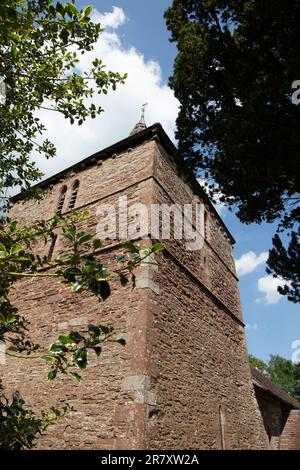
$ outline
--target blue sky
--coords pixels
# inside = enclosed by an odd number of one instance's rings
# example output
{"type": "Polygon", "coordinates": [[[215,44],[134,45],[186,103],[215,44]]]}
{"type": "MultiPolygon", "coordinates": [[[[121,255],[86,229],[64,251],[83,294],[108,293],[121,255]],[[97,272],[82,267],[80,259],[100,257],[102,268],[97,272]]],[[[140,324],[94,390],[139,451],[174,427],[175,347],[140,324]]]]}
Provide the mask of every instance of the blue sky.
{"type": "Polygon", "coordinates": [[[162,68],[162,78],[166,81],[171,74],[173,65],[173,60],[176,54],[176,46],[168,41],[169,35],[165,25],[165,21],[163,17],[164,12],[171,3],[169,0],[155,0],[147,1],[129,0],[111,1],[107,0],[85,1],[80,0],[77,5],[82,7],[88,4],[92,5],[103,13],[111,10],[113,6],[117,6],[123,9],[128,19],[122,26],[122,31],[121,35],[124,40],[124,46],[133,46],[143,53],[147,60],[154,59],[158,61],[162,68]]]}
{"type": "MultiPolygon", "coordinates": [[[[113,69],[129,72],[128,84],[105,102],[104,106],[106,111],[100,119],[79,128],[74,135],[74,127],[68,126],[57,118],[45,118],[50,138],[56,145],[61,158],[56,160],[56,164],[40,162],[42,168],[47,176],[125,137],[138,119],[140,106],[145,101],[149,102],[146,118],[148,125],[160,120],[171,138],[174,138],[175,121],[179,105],[166,85],[171,72],[176,52],[175,45],[169,42],[163,14],[171,2],[167,0],[138,1],[134,0],[117,0],[113,2],[106,0],[88,2],[80,0],[77,4],[82,7],[91,4],[100,12],[96,18],[107,25],[107,34],[96,49],[96,53],[113,69]]],[[[221,207],[221,213],[226,224],[236,240],[235,255],[239,260],[240,272],[240,290],[249,352],[263,359],[268,359],[270,354],[278,354],[290,359],[292,354],[292,342],[300,338],[300,315],[299,306],[290,303],[281,296],[277,298],[271,279],[266,277],[264,260],[276,227],[265,224],[248,226],[241,224],[235,216],[227,210],[221,207]]],[[[82,69],[87,65],[82,62],[82,69]]]]}

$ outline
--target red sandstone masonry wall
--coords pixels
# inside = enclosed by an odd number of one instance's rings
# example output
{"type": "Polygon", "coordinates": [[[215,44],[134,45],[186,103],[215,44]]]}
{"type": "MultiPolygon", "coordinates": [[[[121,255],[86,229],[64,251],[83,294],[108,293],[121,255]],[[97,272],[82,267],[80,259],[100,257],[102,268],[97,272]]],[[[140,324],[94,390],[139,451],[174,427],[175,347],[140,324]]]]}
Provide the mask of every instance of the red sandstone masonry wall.
{"type": "MultiPolygon", "coordinates": [[[[146,429],[147,447],[154,449],[220,449],[224,443],[226,449],[260,449],[269,448],[261,417],[255,397],[248,362],[237,283],[232,252],[228,237],[215,218],[211,214],[208,238],[200,251],[187,252],[182,241],[164,241],[167,249],[157,257],[158,268],[153,277],[154,282],[159,288],[159,293],[151,293],[151,328],[147,333],[149,373],[152,385],[151,390],[156,397],[156,404],[149,407],[149,418],[146,429]],[[213,238],[218,233],[217,243],[213,238]],[[205,267],[202,261],[207,258],[205,267]]],[[[174,166],[169,164],[165,154],[158,149],[155,155],[154,176],[154,202],[182,203],[201,202],[177,176],[174,166]]]]}
{"type": "MultiPolygon", "coordinates": [[[[177,175],[176,166],[169,155],[165,152],[159,143],[155,150],[154,176],[163,187],[163,188],[168,195],[179,204],[198,203],[203,202],[198,196],[194,194],[188,185],[177,175]]],[[[211,246],[220,256],[231,270],[231,271],[235,273],[235,266],[232,254],[232,247],[228,236],[214,213],[207,206],[208,220],[208,236],[207,241],[211,246]]]]}
{"type": "Polygon", "coordinates": [[[288,416],[289,418],[290,409],[288,406],[284,405],[284,403],[258,387],[255,387],[255,392],[260,411],[263,419],[265,430],[267,435],[272,449],[279,450],[281,446],[280,445],[282,432],[287,422],[288,416]]]}
{"type": "MultiPolygon", "coordinates": [[[[47,368],[42,361],[19,361],[9,357],[6,366],[0,366],[2,376],[8,395],[18,389],[29,405],[38,410],[67,402],[77,410],[59,424],[51,427],[46,436],[38,441],[38,449],[111,449],[145,448],[144,433],[147,401],[152,400],[145,368],[146,346],[145,342],[148,317],[148,290],[142,266],[137,271],[137,287],[132,291],[130,286],[125,288],[114,286],[112,297],[105,303],[100,303],[92,296],[72,295],[68,290],[48,279],[18,281],[11,300],[31,323],[30,330],[33,339],[46,347],[60,335],[73,330],[86,331],[88,323],[112,325],[126,338],[127,344],[125,348],[115,345],[105,348],[99,360],[92,355],[92,364],[83,375],[83,381],[79,386],[71,379],[62,377],[50,384],[46,382],[47,368]]],[[[70,189],[75,179],[79,179],[80,183],[76,207],[86,204],[91,214],[81,227],[95,232],[98,221],[96,211],[99,204],[115,204],[119,196],[127,196],[129,204],[140,202],[148,203],[152,186],[149,177],[151,173],[154,141],[103,162],[74,175],[68,175],[52,188],[51,193],[40,203],[35,202],[17,203],[11,211],[11,219],[18,219],[20,223],[27,224],[53,216],[59,196],[60,188],[66,183],[70,189]]],[[[99,255],[104,262],[110,262],[118,252],[116,248],[108,253],[99,255]]],[[[53,258],[65,247],[59,236],[53,258]]],[[[42,244],[36,247],[36,253],[47,254],[49,247],[42,244]]],[[[110,245],[114,242],[107,240],[105,244],[110,245]]]]}
{"type": "MultiPolygon", "coordinates": [[[[83,375],[82,383],[78,386],[71,378],[61,377],[49,385],[46,379],[48,369],[43,362],[31,360],[21,361],[10,357],[6,365],[1,367],[1,376],[5,385],[5,391],[9,394],[17,390],[30,406],[37,410],[45,409],[51,406],[62,406],[67,402],[77,410],[59,424],[51,427],[44,438],[39,439],[37,448],[44,449],[126,449],[144,448],[145,405],[143,401],[143,392],[148,384],[144,384],[145,370],[145,363],[147,312],[147,290],[138,288],[134,290],[114,285],[111,298],[104,303],[100,303],[91,295],[73,295],[63,286],[59,286],[53,280],[34,280],[19,281],[12,299],[31,324],[30,329],[32,339],[47,347],[59,336],[73,330],[86,331],[88,323],[111,325],[115,326],[119,337],[126,337],[127,347],[111,344],[104,347],[100,358],[90,355],[91,363],[83,375]]],[[[109,262],[114,255],[119,254],[117,250],[101,256],[101,260],[109,262]]]]}
{"type": "Polygon", "coordinates": [[[201,288],[200,284],[166,253],[158,257],[159,270],[155,277],[155,283],[160,286],[159,296],[152,294],[152,327],[148,334],[149,373],[156,398],[156,406],[150,407],[147,428],[147,447],[154,449],[221,449],[219,406],[223,407],[227,425],[224,434],[227,449],[260,449],[268,447],[266,437],[252,387],[244,340],[243,327],[237,322],[201,288]]]}
{"type": "MultiPolygon", "coordinates": [[[[241,318],[241,311],[237,279],[235,275],[220,257],[212,250],[210,245],[205,241],[201,250],[193,251],[185,249],[185,240],[175,240],[174,238],[169,240],[163,240],[164,244],[171,252],[176,257],[187,267],[191,270],[196,277],[197,277],[236,315],[241,318]]],[[[153,199],[155,203],[173,204],[174,200],[170,199],[156,182],[154,182],[153,195],[153,199]]],[[[177,194],[180,198],[180,189],[178,188],[177,194]]]]}
{"type": "MultiPolygon", "coordinates": [[[[167,244],[168,251],[158,256],[158,265],[145,265],[139,268],[136,290],[116,288],[107,303],[99,304],[92,296],[77,297],[48,281],[20,281],[15,292],[15,299],[22,312],[31,321],[34,339],[48,344],[62,332],[77,328],[84,329],[88,322],[112,324],[126,333],[128,344],[123,350],[119,345],[105,350],[103,356],[92,364],[79,387],[63,377],[56,385],[46,383],[44,379],[45,367],[28,361],[24,363],[11,361],[1,370],[9,391],[19,390],[36,407],[41,408],[65,399],[76,408],[75,414],[50,430],[46,437],[39,441],[39,448],[83,448],[90,449],[115,448],[119,449],[130,448],[178,449],[183,448],[221,448],[221,440],[225,441],[226,448],[264,448],[268,446],[251,381],[242,324],[237,317],[241,317],[238,288],[236,282],[232,252],[228,237],[214,215],[211,216],[208,238],[203,253],[187,252],[181,242],[171,241],[167,244]],[[207,266],[203,266],[203,255],[207,257],[207,266]],[[221,414],[225,425],[221,426],[221,414]]],[[[99,203],[114,203],[120,195],[128,195],[129,202],[169,202],[165,189],[172,199],[181,204],[199,200],[179,178],[156,142],[152,140],[140,146],[76,173],[68,175],[52,188],[43,202],[17,203],[10,215],[27,224],[54,214],[62,185],[67,184],[69,189],[76,178],[80,180],[77,207],[85,206],[92,213],[84,226],[93,231],[97,225],[96,210],[99,203]]],[[[63,248],[59,238],[54,256],[63,248]]],[[[48,247],[39,246],[39,250],[46,252],[48,247]]],[[[112,253],[104,255],[111,260],[112,253]]]]}
{"type": "MultiPolygon", "coordinates": [[[[231,244],[227,235],[213,214],[209,212],[208,229],[208,236],[205,240],[203,248],[199,251],[190,251],[183,249],[183,242],[175,240],[164,240],[165,244],[172,253],[177,256],[184,265],[189,267],[192,271],[216,296],[220,298],[233,313],[241,318],[241,312],[240,299],[231,244]],[[214,237],[217,236],[217,244],[214,237]],[[204,258],[206,261],[206,266],[204,263],[204,258]]],[[[176,203],[181,205],[188,204],[195,204],[203,202],[197,196],[193,195],[190,189],[177,175],[174,167],[169,164],[165,152],[159,152],[158,147],[155,154],[154,175],[156,179],[154,185],[154,203],[165,203],[170,205],[176,203]]],[[[208,206],[205,210],[209,211],[208,206]]]]}
{"type": "Polygon", "coordinates": [[[280,441],[280,450],[300,450],[300,410],[291,410],[287,421],[284,428],[280,441]]]}

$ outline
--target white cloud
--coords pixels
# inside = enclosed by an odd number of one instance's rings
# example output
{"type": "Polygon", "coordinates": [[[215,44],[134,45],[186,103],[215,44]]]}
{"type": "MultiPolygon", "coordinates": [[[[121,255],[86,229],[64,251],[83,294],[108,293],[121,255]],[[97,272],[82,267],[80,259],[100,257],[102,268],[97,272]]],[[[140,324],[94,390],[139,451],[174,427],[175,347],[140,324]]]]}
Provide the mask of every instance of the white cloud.
{"type": "Polygon", "coordinates": [[[253,271],[260,265],[266,262],[266,261],[268,257],[268,252],[262,252],[261,254],[257,255],[253,251],[249,251],[241,256],[240,258],[235,261],[236,265],[237,274],[240,276],[247,274],[253,271]]]}
{"type": "Polygon", "coordinates": [[[258,290],[264,294],[265,295],[264,299],[267,305],[268,304],[275,304],[279,302],[283,297],[277,290],[278,286],[283,286],[288,283],[282,279],[278,278],[275,278],[270,275],[266,275],[266,276],[259,278],[257,284],[258,290]]]}
{"type": "Polygon", "coordinates": [[[112,12],[107,12],[103,14],[102,14],[95,9],[92,14],[92,18],[93,22],[98,23],[100,23],[103,28],[113,28],[115,29],[124,24],[127,18],[122,8],[114,6],[113,7],[112,12]]]}
{"type": "Polygon", "coordinates": [[[161,68],[158,62],[146,59],[135,47],[124,47],[121,37],[117,33],[116,28],[123,24],[126,19],[124,11],[120,8],[114,7],[112,11],[104,14],[94,10],[92,15],[93,21],[100,21],[102,25],[116,29],[103,31],[95,45],[94,50],[79,56],[78,68],[80,72],[88,71],[94,58],[101,58],[108,70],[116,71],[122,74],[129,73],[125,85],[119,85],[116,91],[109,92],[107,96],[96,94],[93,99],[96,105],[101,105],[106,111],[95,119],[90,119],[81,126],[71,125],[59,114],[51,111],[41,110],[39,114],[48,131],[44,135],[57,147],[57,158],[48,160],[38,157],[38,167],[48,176],[54,174],[94,153],[127,137],[140,117],[141,105],[146,102],[150,103],[146,111],[146,125],[151,125],[155,122],[160,122],[169,136],[174,140],[175,122],[179,108],[179,104],[170,88],[161,80],[161,68]]]}

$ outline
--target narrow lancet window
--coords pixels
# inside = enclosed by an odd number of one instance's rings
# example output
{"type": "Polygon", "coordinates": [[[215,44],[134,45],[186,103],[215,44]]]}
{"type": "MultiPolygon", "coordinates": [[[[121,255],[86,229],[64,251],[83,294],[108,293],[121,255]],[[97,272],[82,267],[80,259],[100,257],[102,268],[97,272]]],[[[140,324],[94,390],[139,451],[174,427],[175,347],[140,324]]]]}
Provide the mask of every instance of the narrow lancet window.
{"type": "Polygon", "coordinates": [[[57,207],[57,212],[60,213],[62,212],[66,196],[67,191],[67,187],[68,186],[64,185],[61,190],[57,207]]]}
{"type": "Polygon", "coordinates": [[[79,181],[77,180],[73,183],[72,190],[71,197],[70,197],[68,209],[73,209],[75,207],[76,203],[77,196],[79,187],[79,181]]]}

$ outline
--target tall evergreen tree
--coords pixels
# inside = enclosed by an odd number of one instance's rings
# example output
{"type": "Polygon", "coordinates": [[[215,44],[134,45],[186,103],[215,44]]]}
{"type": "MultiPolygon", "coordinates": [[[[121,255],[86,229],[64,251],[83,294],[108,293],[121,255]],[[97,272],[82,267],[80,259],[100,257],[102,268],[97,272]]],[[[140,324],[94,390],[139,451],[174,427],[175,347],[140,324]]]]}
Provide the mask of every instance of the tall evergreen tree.
{"type": "Polygon", "coordinates": [[[278,289],[293,302],[300,302],[300,167],[299,162],[300,136],[299,132],[300,112],[297,83],[300,78],[300,3],[296,0],[275,0],[271,3],[266,0],[174,0],[165,15],[172,42],[176,43],[178,51],[170,83],[181,104],[177,125],[177,137],[179,142],[178,161],[197,175],[204,175],[208,191],[213,195],[219,190],[222,195],[221,200],[236,209],[239,219],[245,223],[278,222],[278,232],[274,237],[268,263],[269,272],[286,280],[286,286],[278,289]]]}

